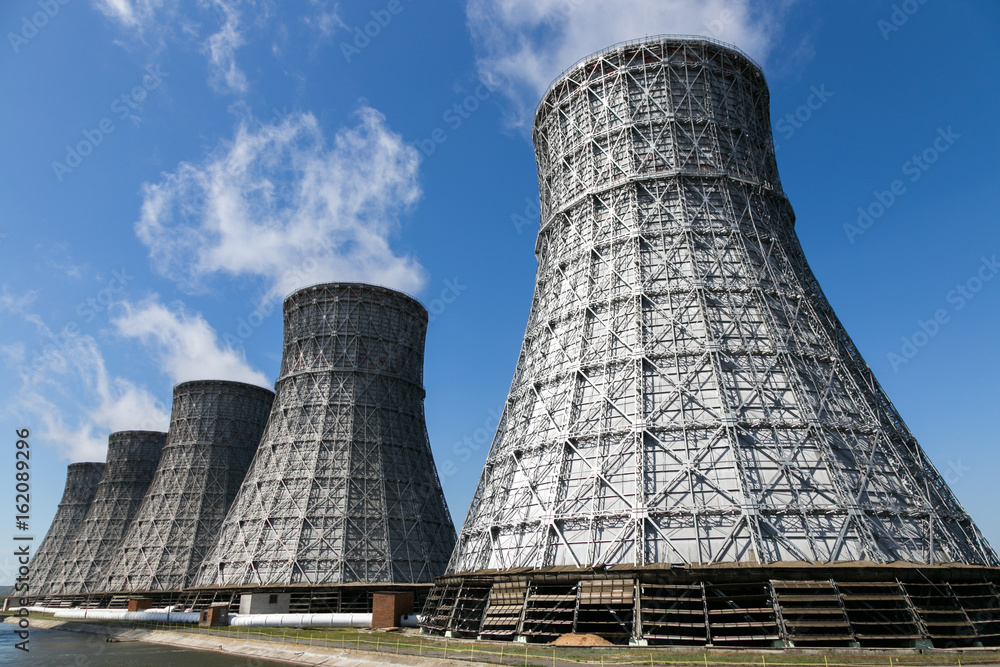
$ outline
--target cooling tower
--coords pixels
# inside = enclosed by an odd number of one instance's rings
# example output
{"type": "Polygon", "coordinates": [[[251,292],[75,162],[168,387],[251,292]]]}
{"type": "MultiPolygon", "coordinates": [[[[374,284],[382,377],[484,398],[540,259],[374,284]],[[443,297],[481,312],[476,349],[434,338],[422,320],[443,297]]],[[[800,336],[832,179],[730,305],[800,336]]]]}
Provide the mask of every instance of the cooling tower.
{"type": "Polygon", "coordinates": [[[29,593],[33,596],[43,596],[48,592],[53,581],[53,571],[59,569],[61,561],[81,526],[95,496],[105,465],[101,463],[73,463],[68,466],[65,488],[54,518],[30,565],[30,588],[29,593]]]}
{"type": "Polygon", "coordinates": [[[808,265],[794,230],[794,215],[778,178],[770,126],[768,92],[761,69],[739,50],[706,39],[665,37],[618,45],[579,62],[551,85],[536,112],[533,130],[541,203],[536,283],[525,335],[505,409],[449,567],[424,608],[427,628],[499,638],[549,639],[566,632],[594,632],[621,641],[702,644],[903,644],[996,643],[1000,633],[996,610],[999,561],[905,425],[831,309],[808,265]]]}
{"type": "Polygon", "coordinates": [[[268,417],[274,396],[271,391],[245,383],[209,380],[181,383],[174,388],[170,427],[160,460],[149,488],[119,548],[103,589],[110,591],[178,591],[192,584],[202,560],[218,538],[219,528],[242,482],[255,452],[268,417]]]}
{"type": "Polygon", "coordinates": [[[422,371],[427,312],[416,300],[392,290],[361,284],[324,284],[297,291],[284,301],[284,348],[272,414],[251,467],[222,527],[218,543],[202,565],[200,587],[265,587],[427,583],[443,572],[456,537],[431,454],[424,421],[422,371]]]}
{"type": "Polygon", "coordinates": [[[152,479],[166,439],[166,433],[147,431],[124,431],[112,433],[109,438],[107,460],[95,495],[88,511],[61,564],[53,567],[50,581],[49,594],[63,596],[90,595],[101,590],[120,543],[142,501],[152,479]]]}

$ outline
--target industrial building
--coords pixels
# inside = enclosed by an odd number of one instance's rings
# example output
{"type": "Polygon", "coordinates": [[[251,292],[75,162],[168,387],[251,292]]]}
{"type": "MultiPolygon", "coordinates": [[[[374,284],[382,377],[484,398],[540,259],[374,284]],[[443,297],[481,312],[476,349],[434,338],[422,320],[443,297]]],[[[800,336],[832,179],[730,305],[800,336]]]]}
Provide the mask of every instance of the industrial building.
{"type": "Polygon", "coordinates": [[[373,612],[373,596],[385,593],[383,616],[396,619],[411,602],[423,607],[423,630],[446,635],[529,642],[588,632],[622,643],[703,646],[938,647],[1000,645],[1000,560],[903,422],[829,305],[796,237],[794,213],[779,180],[771,131],[768,89],[761,68],[737,48],[707,38],[663,36],[615,45],[574,64],[551,85],[536,111],[533,128],[541,206],[534,296],[510,391],[468,515],[457,540],[434,464],[424,418],[423,359],[428,313],[417,301],[392,289],[357,283],[321,284],[296,291],[283,302],[284,342],[275,393],[240,383],[201,380],[176,386],[169,434],[130,431],[111,434],[104,473],[94,489],[99,463],[70,466],[63,502],[35,562],[41,605],[97,607],[176,602],[220,621],[238,604],[245,615],[373,612]]]}
{"type": "Polygon", "coordinates": [[[67,469],[67,476],[63,494],[52,522],[30,563],[30,584],[29,593],[33,596],[43,596],[49,592],[53,579],[53,571],[61,571],[61,558],[81,527],[97,491],[99,483],[105,467],[104,463],[85,462],[70,464],[67,469]]]}
{"type": "Polygon", "coordinates": [[[97,594],[102,592],[106,574],[113,563],[117,550],[133,519],[153,478],[166,438],[166,433],[151,431],[121,431],[110,434],[106,462],[97,490],[78,532],[63,553],[59,564],[52,567],[47,594],[56,597],[60,604],[86,604],[90,606],[106,606],[108,600],[97,594]]]}
{"type": "Polygon", "coordinates": [[[253,462],[221,528],[216,545],[204,562],[189,603],[199,607],[215,602],[232,602],[237,594],[247,592],[290,593],[289,610],[308,612],[371,611],[371,592],[385,590],[413,591],[421,602],[434,577],[443,574],[456,537],[431,454],[424,418],[423,355],[428,313],[419,302],[397,291],[365,284],[343,283],[312,286],[293,293],[284,301],[284,347],[271,416],[253,462]]]}
{"type": "Polygon", "coordinates": [[[215,544],[220,526],[242,482],[256,450],[268,418],[274,396],[270,390],[238,382],[206,380],[181,383],[174,388],[170,424],[165,445],[153,479],[108,571],[100,590],[144,595],[163,604],[175,601],[179,592],[191,585],[208,550],[215,544]]]}
{"type": "Polygon", "coordinates": [[[547,642],[565,633],[596,633],[620,642],[728,646],[915,646],[996,645],[1000,639],[1000,561],[911,434],[837,318],[804,257],[794,229],[795,217],[779,181],[772,139],[767,86],[761,68],[738,49],[705,38],[659,37],[612,46],[570,67],[546,92],[535,114],[533,130],[541,203],[536,282],[525,336],[502,418],[451,561],[425,605],[423,626],[430,631],[495,639],[547,642]]]}

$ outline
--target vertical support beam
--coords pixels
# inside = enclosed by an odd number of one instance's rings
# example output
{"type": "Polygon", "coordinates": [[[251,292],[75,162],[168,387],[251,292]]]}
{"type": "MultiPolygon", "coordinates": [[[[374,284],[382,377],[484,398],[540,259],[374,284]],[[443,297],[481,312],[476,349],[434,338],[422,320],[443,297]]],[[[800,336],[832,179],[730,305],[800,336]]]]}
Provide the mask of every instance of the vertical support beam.
{"type": "Polygon", "coordinates": [[[706,645],[710,646],[713,644],[712,637],[712,631],[710,621],[709,606],[708,608],[706,586],[704,581],[700,582],[701,595],[703,607],[705,628],[706,640],[706,645]]]}
{"type": "Polygon", "coordinates": [[[906,587],[903,582],[896,578],[895,580],[898,588],[904,599],[907,607],[922,638],[930,641],[930,634],[927,626],[919,612],[916,606],[913,602],[906,587]]]}
{"type": "Polygon", "coordinates": [[[634,607],[633,622],[633,639],[640,640],[644,638],[643,623],[643,607],[642,602],[643,586],[642,575],[637,575],[633,580],[634,607]]]}
{"type": "Polygon", "coordinates": [[[772,604],[775,615],[776,623],[779,633],[780,640],[787,643],[783,645],[790,645],[791,639],[791,634],[785,622],[777,592],[772,580],[769,579],[766,584],[772,604]]]}

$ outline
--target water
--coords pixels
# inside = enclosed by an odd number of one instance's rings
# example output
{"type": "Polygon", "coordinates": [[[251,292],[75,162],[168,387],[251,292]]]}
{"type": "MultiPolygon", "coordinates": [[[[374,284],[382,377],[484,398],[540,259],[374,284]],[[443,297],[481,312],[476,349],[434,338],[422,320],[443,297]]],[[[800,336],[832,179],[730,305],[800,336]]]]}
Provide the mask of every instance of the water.
{"type": "Polygon", "coordinates": [[[18,628],[8,623],[0,623],[0,666],[51,667],[285,667],[289,664],[228,654],[197,651],[141,642],[127,642],[109,643],[101,636],[83,633],[30,628],[29,653],[14,648],[15,643],[21,641],[16,634],[18,628]]]}

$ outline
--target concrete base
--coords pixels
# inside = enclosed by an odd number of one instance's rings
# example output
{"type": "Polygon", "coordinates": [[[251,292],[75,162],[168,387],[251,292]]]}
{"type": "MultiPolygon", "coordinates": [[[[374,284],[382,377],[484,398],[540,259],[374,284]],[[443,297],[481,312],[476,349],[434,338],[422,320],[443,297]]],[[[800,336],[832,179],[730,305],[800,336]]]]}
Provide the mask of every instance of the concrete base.
{"type": "Polygon", "coordinates": [[[648,640],[643,639],[629,638],[629,646],[639,646],[641,647],[648,646],[648,640]]]}
{"type": "Polygon", "coordinates": [[[774,640],[771,644],[773,648],[791,648],[795,646],[791,640],[774,640]]]}
{"type": "Polygon", "coordinates": [[[861,646],[860,642],[855,641],[851,641],[848,645],[852,648],[861,648],[861,646]]]}
{"type": "Polygon", "coordinates": [[[526,636],[518,635],[516,636],[515,636],[513,641],[517,643],[529,643],[529,638],[526,636]]]}
{"type": "Polygon", "coordinates": [[[912,648],[925,649],[934,649],[933,641],[930,639],[918,639],[916,640],[912,640],[911,645],[912,648]]]}

